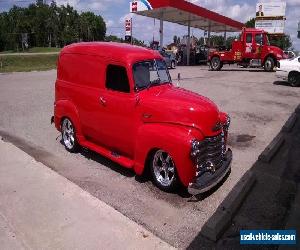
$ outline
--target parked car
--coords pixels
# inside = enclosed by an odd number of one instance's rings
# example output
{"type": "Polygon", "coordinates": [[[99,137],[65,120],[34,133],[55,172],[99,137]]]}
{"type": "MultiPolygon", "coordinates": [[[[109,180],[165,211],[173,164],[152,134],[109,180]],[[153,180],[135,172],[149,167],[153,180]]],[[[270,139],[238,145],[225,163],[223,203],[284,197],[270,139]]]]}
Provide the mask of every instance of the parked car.
{"type": "Polygon", "coordinates": [[[205,45],[200,45],[202,46],[196,47],[195,63],[198,65],[199,64],[207,64],[208,60],[209,51],[210,49],[209,47],[205,45]]]}
{"type": "Polygon", "coordinates": [[[287,57],[289,59],[295,58],[296,57],[296,53],[292,51],[284,51],[284,53],[287,57]]]}
{"type": "Polygon", "coordinates": [[[220,182],[229,171],[232,158],[232,151],[226,148],[226,144],[230,120],[228,115],[219,111],[216,105],[207,98],[197,94],[173,85],[164,59],[158,52],[144,48],[118,43],[78,43],[66,47],[61,51],[58,61],[58,69],[55,90],[54,116],[52,120],[62,136],[62,141],[67,151],[76,152],[82,147],[92,150],[127,168],[133,169],[137,175],[142,175],[147,168],[151,173],[155,184],[164,191],[173,191],[180,184],[187,187],[191,194],[205,192],[220,182]]]}
{"type": "Polygon", "coordinates": [[[299,86],[300,86],[300,56],[297,57],[292,59],[288,59],[282,60],[278,63],[278,66],[276,72],[277,77],[288,81],[290,85],[294,87],[299,86]]]}
{"type": "Polygon", "coordinates": [[[175,69],[177,65],[176,58],[176,57],[173,52],[160,51],[160,53],[163,57],[166,63],[168,68],[175,69]]]}

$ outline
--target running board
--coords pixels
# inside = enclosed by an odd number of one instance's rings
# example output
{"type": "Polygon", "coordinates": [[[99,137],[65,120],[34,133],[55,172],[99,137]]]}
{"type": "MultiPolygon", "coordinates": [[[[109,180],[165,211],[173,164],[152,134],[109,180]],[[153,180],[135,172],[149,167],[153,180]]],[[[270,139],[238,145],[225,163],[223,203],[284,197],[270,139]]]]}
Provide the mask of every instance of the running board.
{"type": "Polygon", "coordinates": [[[81,146],[89,149],[96,152],[105,157],[127,168],[133,168],[134,162],[130,159],[126,157],[122,156],[104,148],[93,143],[87,141],[83,141],[79,144],[81,144],[81,146]]]}

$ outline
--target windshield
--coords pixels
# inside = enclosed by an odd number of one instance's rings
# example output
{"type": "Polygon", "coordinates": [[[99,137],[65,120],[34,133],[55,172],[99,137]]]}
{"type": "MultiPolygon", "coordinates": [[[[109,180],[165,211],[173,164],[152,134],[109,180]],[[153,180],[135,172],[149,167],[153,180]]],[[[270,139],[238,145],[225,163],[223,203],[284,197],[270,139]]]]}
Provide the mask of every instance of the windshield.
{"type": "Polygon", "coordinates": [[[154,85],[159,85],[167,83],[171,83],[171,79],[165,62],[161,60],[152,60],[148,61],[145,61],[134,64],[133,69],[134,78],[135,84],[135,88],[138,90],[148,88],[154,85]]]}

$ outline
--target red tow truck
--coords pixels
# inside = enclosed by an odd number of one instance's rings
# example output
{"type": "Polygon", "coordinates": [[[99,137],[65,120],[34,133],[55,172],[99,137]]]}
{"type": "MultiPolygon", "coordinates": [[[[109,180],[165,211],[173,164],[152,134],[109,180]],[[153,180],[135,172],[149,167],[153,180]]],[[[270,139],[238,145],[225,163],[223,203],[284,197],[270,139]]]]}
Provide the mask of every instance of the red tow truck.
{"type": "Polygon", "coordinates": [[[208,60],[210,64],[212,70],[216,71],[221,70],[224,64],[232,64],[236,63],[244,67],[263,67],[265,71],[273,71],[274,68],[279,60],[286,58],[286,56],[280,48],[270,45],[267,32],[264,31],[264,30],[252,28],[243,28],[239,41],[237,40],[233,41],[231,50],[225,51],[214,51],[210,52],[208,60]]]}

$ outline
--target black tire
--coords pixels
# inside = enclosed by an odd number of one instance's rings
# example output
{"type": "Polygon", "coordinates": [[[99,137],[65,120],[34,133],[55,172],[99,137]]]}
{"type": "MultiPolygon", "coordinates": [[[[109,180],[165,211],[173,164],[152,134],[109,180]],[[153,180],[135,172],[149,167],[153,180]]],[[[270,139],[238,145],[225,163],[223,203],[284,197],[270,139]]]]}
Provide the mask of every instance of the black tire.
{"type": "Polygon", "coordinates": [[[163,191],[168,192],[173,192],[177,190],[180,184],[175,164],[171,156],[166,152],[162,150],[158,150],[153,153],[153,154],[150,161],[150,169],[153,181],[156,186],[163,191]]]}
{"type": "Polygon", "coordinates": [[[220,69],[224,66],[223,65],[219,57],[216,56],[212,58],[210,63],[211,67],[211,68],[213,71],[217,71],[222,70],[220,69]]]}
{"type": "Polygon", "coordinates": [[[64,118],[61,123],[61,129],[62,141],[67,151],[74,153],[78,152],[80,148],[80,146],[78,143],[76,136],[76,131],[74,126],[72,122],[69,118],[64,118]]]}
{"type": "Polygon", "coordinates": [[[171,64],[171,69],[175,69],[176,68],[176,64],[175,61],[172,61],[171,64]]]}
{"type": "Polygon", "coordinates": [[[300,73],[295,72],[291,72],[288,77],[288,81],[291,86],[294,87],[299,87],[300,85],[300,73]]]}
{"type": "Polygon", "coordinates": [[[264,69],[266,72],[270,72],[274,71],[275,63],[273,58],[271,57],[269,57],[265,60],[264,65],[264,69]]]}

